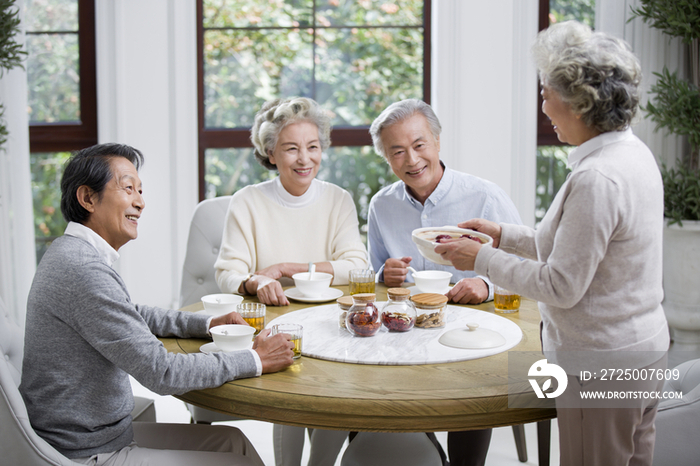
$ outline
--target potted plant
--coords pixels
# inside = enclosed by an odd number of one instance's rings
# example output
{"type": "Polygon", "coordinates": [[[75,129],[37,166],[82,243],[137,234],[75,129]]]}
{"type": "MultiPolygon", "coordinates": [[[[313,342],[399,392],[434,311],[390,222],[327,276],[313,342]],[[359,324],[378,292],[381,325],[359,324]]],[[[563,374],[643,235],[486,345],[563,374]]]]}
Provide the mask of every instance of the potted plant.
{"type": "MultiPolygon", "coordinates": [[[[26,52],[21,50],[22,45],[15,42],[15,35],[20,31],[19,27],[20,21],[18,8],[14,4],[14,0],[0,0],[0,78],[3,76],[4,72],[21,65],[21,62],[26,52]]],[[[0,148],[5,144],[8,133],[3,118],[4,108],[0,102],[0,148]]]]}
{"type": "Polygon", "coordinates": [[[662,165],[661,170],[665,190],[664,271],[664,307],[674,343],[700,345],[700,77],[700,2],[696,0],[640,0],[641,6],[632,9],[633,17],[640,17],[646,23],[672,37],[678,37],[688,46],[690,58],[688,76],[679,76],[677,71],[671,72],[666,68],[660,73],[655,73],[658,79],[651,89],[652,98],[643,109],[659,129],[684,137],[687,141],[684,153],[676,158],[675,166],[662,165]]]}

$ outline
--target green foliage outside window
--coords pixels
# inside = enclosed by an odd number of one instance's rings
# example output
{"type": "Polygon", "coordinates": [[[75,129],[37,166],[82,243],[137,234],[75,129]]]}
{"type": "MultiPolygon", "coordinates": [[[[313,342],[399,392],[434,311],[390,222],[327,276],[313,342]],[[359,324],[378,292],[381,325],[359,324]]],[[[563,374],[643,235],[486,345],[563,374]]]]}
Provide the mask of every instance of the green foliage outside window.
{"type": "Polygon", "coordinates": [[[587,25],[592,28],[594,27],[595,11],[595,0],[550,0],[550,23],[556,23],[569,20],[575,20],[587,25]]]}
{"type": "MultiPolygon", "coordinates": [[[[389,104],[404,98],[423,98],[423,1],[415,0],[378,2],[369,0],[203,0],[205,127],[210,128],[250,128],[256,113],[265,101],[280,97],[301,96],[311,97],[330,113],[334,127],[368,126],[389,104]]],[[[353,194],[362,228],[365,224],[369,200],[380,188],[396,180],[388,164],[369,147],[331,147],[324,155],[318,178],[341,186],[353,194]]],[[[207,149],[205,155],[205,194],[207,198],[231,194],[240,188],[277,176],[257,164],[250,148],[207,149]]]]}
{"type": "Polygon", "coordinates": [[[537,152],[536,198],[536,208],[535,212],[536,224],[540,223],[559,189],[570,172],[566,165],[569,152],[574,148],[571,146],[539,146],[537,152]]]}
{"type": "Polygon", "coordinates": [[[27,0],[25,17],[27,34],[26,39],[28,53],[27,66],[27,77],[29,85],[28,106],[29,118],[31,122],[52,123],[62,121],[80,121],[80,79],[78,61],[79,57],[78,36],[78,0],[27,0]]]}
{"type": "MultiPolygon", "coordinates": [[[[556,194],[570,171],[566,166],[568,155],[573,148],[572,146],[538,146],[537,153],[536,198],[535,224],[540,223],[556,194]]],[[[569,20],[576,20],[593,28],[595,15],[595,0],[550,0],[550,23],[556,23],[569,20]]]]}
{"type": "Polygon", "coordinates": [[[37,260],[39,261],[48,247],[55,238],[62,235],[67,225],[60,210],[60,183],[64,166],[71,154],[67,152],[58,152],[56,153],[30,153],[31,180],[33,203],[37,260]]]}

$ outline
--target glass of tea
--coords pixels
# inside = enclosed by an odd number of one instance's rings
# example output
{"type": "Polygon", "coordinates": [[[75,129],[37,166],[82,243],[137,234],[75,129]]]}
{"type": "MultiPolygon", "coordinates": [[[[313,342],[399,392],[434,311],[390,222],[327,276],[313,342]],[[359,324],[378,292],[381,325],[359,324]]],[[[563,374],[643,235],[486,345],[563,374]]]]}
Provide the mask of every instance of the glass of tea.
{"type": "Polygon", "coordinates": [[[293,359],[297,359],[301,357],[302,351],[302,343],[303,329],[302,325],[289,323],[280,323],[272,326],[270,335],[274,335],[280,333],[284,333],[292,335],[291,341],[294,343],[293,354],[294,352],[293,359]]]}
{"type": "Polygon", "coordinates": [[[504,288],[494,284],[494,301],[495,311],[498,313],[511,313],[519,311],[521,299],[520,295],[512,292],[504,288]]]}
{"type": "Polygon", "coordinates": [[[242,303],[237,305],[237,311],[249,325],[255,328],[255,335],[256,337],[265,326],[266,307],[264,304],[256,303],[242,303]]]}
{"type": "Polygon", "coordinates": [[[370,269],[354,269],[349,271],[349,285],[350,295],[361,293],[375,293],[375,272],[370,269]]]}

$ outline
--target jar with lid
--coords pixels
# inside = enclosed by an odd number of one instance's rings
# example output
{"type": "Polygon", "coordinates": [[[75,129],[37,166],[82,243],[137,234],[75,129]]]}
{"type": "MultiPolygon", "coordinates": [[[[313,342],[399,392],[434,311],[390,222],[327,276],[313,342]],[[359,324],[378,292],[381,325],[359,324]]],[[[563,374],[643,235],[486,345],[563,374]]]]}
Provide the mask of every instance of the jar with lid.
{"type": "Polygon", "coordinates": [[[380,314],[375,304],[376,296],[374,293],[361,293],[352,295],[353,305],[347,312],[346,321],[346,327],[353,335],[363,337],[372,336],[376,334],[381,327],[380,314]]]}
{"type": "Polygon", "coordinates": [[[342,296],[336,300],[339,310],[339,327],[346,330],[346,321],[347,311],[353,306],[353,301],[351,296],[342,296]]]}
{"type": "Polygon", "coordinates": [[[406,332],[413,328],[416,320],[416,310],[414,305],[410,299],[410,290],[403,288],[389,288],[387,291],[388,301],[382,310],[381,320],[385,327],[391,332],[406,332]]]}
{"type": "Polygon", "coordinates": [[[410,297],[416,308],[417,316],[415,326],[422,328],[432,328],[443,327],[445,324],[445,310],[448,299],[445,295],[433,293],[422,293],[410,297]]]}

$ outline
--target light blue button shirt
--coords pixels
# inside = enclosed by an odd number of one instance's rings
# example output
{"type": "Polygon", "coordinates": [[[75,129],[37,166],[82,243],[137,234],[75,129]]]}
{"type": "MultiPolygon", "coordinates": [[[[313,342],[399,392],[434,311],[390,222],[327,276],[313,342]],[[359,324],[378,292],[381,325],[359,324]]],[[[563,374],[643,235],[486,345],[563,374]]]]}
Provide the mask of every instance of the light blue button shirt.
{"type": "MultiPolygon", "coordinates": [[[[443,175],[436,189],[422,205],[408,192],[404,181],[399,181],[379,191],[370,202],[368,217],[368,243],[371,266],[378,272],[379,280],[383,281],[382,270],[386,259],[408,256],[412,257],[411,266],[417,270],[444,270],[453,273],[452,282],[477,276],[473,271],[460,271],[451,266],[445,266],[434,263],[424,258],[419,252],[411,237],[411,232],[415,229],[425,227],[437,227],[452,225],[474,218],[482,218],[500,223],[522,224],[520,217],[514,204],[504,191],[494,183],[471,175],[455,171],[445,167],[443,175]]],[[[489,301],[493,296],[493,285],[484,277],[479,277],[484,279],[489,286],[489,301]]],[[[414,282],[410,272],[407,277],[407,281],[414,282]]]]}

